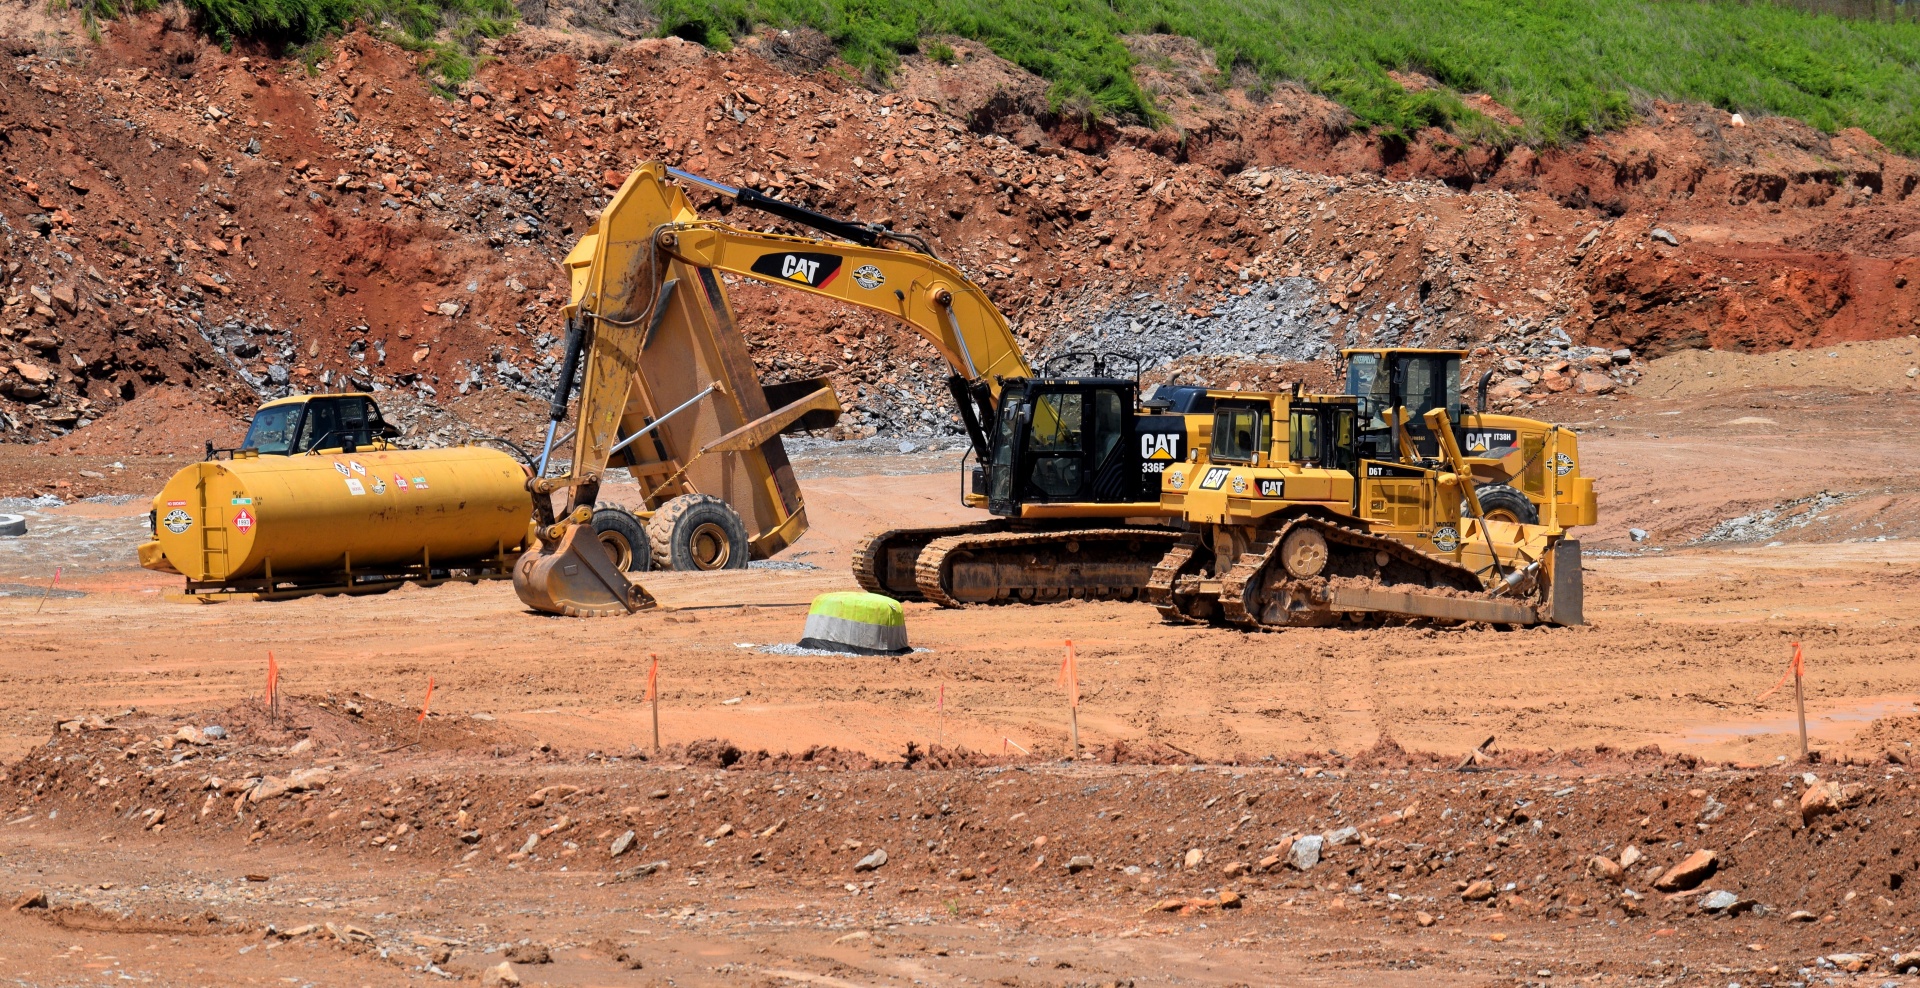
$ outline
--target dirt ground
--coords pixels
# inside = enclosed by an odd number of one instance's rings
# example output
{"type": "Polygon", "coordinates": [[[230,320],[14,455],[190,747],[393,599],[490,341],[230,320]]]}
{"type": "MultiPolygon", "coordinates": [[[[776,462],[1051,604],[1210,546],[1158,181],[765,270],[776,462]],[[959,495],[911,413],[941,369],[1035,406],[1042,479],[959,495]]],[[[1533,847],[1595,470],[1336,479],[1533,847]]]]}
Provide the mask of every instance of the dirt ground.
{"type": "MultiPolygon", "coordinates": [[[[1913,907],[1908,759],[1920,722],[1911,676],[1920,612],[1914,392],[1784,388],[1763,382],[1716,393],[1572,399],[1539,413],[1581,429],[1584,469],[1599,479],[1603,523],[1586,534],[1588,627],[1509,632],[1411,627],[1256,635],[1161,625],[1149,607],[1106,602],[952,611],[909,605],[912,656],[873,659],[763,651],[797,639],[810,593],[842,583],[852,542],[879,525],[959,519],[957,451],[868,445],[797,451],[814,529],[784,557],[817,570],[758,570],[663,595],[677,606],[617,620],[573,621],[528,613],[504,583],[403,589],[378,597],[200,605],[168,599],[174,583],[131,564],[146,512],[131,471],[96,479],[104,495],[68,504],[14,500],[33,530],[0,545],[0,907],[0,966],[24,984],[394,983],[477,977],[506,960],[525,984],[886,985],[1786,983],[1903,983],[1913,907]],[[1819,765],[1786,764],[1798,747],[1790,690],[1770,695],[1796,641],[1807,651],[1807,719],[1819,765]],[[1056,673],[1067,638],[1080,656],[1084,758],[1073,761],[1056,673]],[[1695,851],[1714,851],[1715,870],[1670,892],[1656,883],[1695,851]],[[661,659],[660,752],[654,752],[644,679],[648,655],[661,659]],[[261,708],[268,652],[281,667],[281,714],[261,708]],[[1292,865],[1317,836],[1320,860],[1292,865]]],[[[80,461],[46,455],[47,477],[80,461]]],[[[1649,382],[1687,376],[1654,364],[1649,382]]]]}

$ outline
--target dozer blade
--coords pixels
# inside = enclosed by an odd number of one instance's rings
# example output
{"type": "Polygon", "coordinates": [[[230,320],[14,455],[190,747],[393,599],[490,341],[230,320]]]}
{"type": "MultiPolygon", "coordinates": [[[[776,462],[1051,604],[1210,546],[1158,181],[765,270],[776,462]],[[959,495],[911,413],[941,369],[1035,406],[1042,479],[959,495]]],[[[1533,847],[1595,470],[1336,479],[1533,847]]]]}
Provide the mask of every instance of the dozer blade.
{"type": "Polygon", "coordinates": [[[652,599],[617,569],[591,525],[572,525],[557,545],[524,554],[514,567],[513,584],[521,600],[533,609],[548,613],[585,617],[627,614],[653,605],[652,599]]]}

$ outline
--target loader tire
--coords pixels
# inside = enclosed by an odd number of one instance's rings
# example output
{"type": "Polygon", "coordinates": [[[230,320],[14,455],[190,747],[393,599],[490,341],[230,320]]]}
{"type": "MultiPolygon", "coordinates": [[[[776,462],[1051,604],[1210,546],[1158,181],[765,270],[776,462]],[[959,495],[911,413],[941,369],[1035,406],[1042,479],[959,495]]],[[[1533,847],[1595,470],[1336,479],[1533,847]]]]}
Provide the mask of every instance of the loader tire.
{"type": "Polygon", "coordinates": [[[609,553],[617,569],[626,572],[643,572],[651,569],[652,547],[648,532],[640,520],[625,510],[613,507],[595,509],[592,520],[593,529],[602,545],[609,553]]]}
{"type": "MultiPolygon", "coordinates": [[[[1539,519],[1537,506],[1522,492],[1509,486],[1496,484],[1488,484],[1477,487],[1477,493],[1482,508],[1489,520],[1494,520],[1522,524],[1538,524],[1539,519]]],[[[1463,501],[1461,512],[1463,518],[1472,517],[1471,508],[1463,501]]]]}
{"type": "Polygon", "coordinates": [[[698,570],[743,569],[748,567],[750,548],[746,529],[738,514],[720,498],[704,494],[687,494],[670,500],[658,510],[647,526],[655,564],[661,568],[680,571],[698,570]]]}

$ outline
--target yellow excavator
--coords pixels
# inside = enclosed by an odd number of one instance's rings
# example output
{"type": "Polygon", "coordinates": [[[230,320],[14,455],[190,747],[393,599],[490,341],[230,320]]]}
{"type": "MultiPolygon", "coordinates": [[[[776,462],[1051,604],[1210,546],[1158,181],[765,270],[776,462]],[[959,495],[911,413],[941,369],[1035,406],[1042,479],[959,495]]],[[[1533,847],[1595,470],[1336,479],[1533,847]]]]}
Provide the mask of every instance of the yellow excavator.
{"type": "MultiPolygon", "coordinates": [[[[568,340],[541,465],[528,487],[535,495],[537,546],[516,563],[515,587],[530,607],[555,613],[614,614],[646,605],[645,595],[594,542],[619,550],[618,517],[595,509],[601,478],[619,454],[648,488],[646,529],[659,557],[661,521],[692,497],[710,526],[725,529],[727,507],[757,503],[753,555],[775,552],[805,531],[804,507],[777,437],[782,430],[816,427],[840,406],[829,387],[805,381],[784,406],[765,401],[733,322],[719,274],[730,274],[855,305],[898,318],[933,344],[953,370],[948,382],[976,459],[963,500],[998,517],[971,525],[889,530],[864,541],[853,564],[857,581],[870,591],[949,604],[1087,597],[1131,599],[1142,592],[1156,560],[1180,537],[1158,495],[1160,469],[1185,457],[1190,429],[1187,417],[1140,405],[1136,379],[1104,376],[1108,358],[1085,353],[1062,358],[1091,365],[1091,376],[1034,376],[1007,321],[981,288],[914,235],[842,220],[765,195],[649,162],[629,177],[566,260],[573,277],[568,340]],[[822,231],[832,239],[765,233],[699,218],[677,181],[725,195],[734,203],[822,231]],[[553,441],[582,353],[586,356],[570,465],[548,477],[553,441]],[[654,444],[634,440],[673,429],[706,421],[705,430],[654,444]],[[720,476],[688,484],[702,466],[720,476]],[[555,492],[569,492],[563,509],[551,503],[555,492]]],[[[696,525],[680,541],[700,551],[696,525]]]]}

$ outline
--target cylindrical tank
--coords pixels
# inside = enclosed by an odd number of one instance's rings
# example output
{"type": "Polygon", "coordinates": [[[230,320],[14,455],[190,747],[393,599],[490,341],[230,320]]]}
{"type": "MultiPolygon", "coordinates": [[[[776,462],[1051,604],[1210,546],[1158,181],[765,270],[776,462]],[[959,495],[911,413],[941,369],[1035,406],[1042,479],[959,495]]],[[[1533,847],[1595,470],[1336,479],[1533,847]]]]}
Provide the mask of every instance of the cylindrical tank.
{"type": "Polygon", "coordinates": [[[495,450],[472,446],[430,450],[365,450],[349,453],[267,456],[239,453],[233,459],[198,462],[179,471],[153,500],[155,540],[140,546],[140,561],[146,568],[181,573],[193,584],[261,580],[304,582],[313,577],[343,579],[349,569],[357,575],[426,564],[432,569],[467,568],[521,549],[529,528],[532,501],[525,487],[527,472],[514,458],[495,450]]]}

